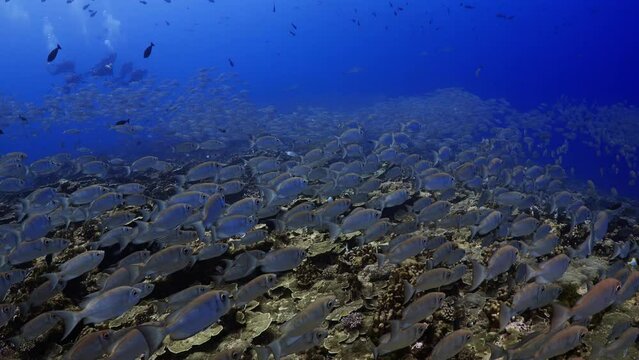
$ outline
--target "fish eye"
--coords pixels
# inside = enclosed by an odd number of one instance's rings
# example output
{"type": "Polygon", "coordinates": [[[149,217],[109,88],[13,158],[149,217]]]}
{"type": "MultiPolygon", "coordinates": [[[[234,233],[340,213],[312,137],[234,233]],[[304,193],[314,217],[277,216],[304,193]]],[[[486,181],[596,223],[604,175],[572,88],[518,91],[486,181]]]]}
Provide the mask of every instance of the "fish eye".
{"type": "Polygon", "coordinates": [[[182,250],[183,254],[188,255],[189,253],[189,249],[187,248],[185,248],[182,250]]]}
{"type": "Polygon", "coordinates": [[[221,294],[220,297],[222,301],[226,301],[227,297],[226,294],[221,294]]]}
{"type": "Polygon", "coordinates": [[[102,338],[108,340],[110,338],[110,334],[108,333],[103,333],[102,336],[102,338]]]}
{"type": "Polygon", "coordinates": [[[615,288],[615,292],[619,292],[621,289],[622,288],[621,285],[617,285],[615,288]]]}

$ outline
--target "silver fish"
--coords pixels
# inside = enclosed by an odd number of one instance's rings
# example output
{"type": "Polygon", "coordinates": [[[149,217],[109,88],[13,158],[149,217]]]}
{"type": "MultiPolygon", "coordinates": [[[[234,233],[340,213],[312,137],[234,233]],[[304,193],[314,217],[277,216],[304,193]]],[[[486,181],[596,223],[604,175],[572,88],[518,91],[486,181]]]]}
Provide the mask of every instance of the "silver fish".
{"type": "Polygon", "coordinates": [[[217,321],[231,309],[232,304],[229,292],[213,290],[205,293],[193,299],[182,308],[173,313],[165,320],[166,328],[166,333],[170,336],[172,340],[178,340],[185,339],[192,336],[205,329],[217,321]]]}

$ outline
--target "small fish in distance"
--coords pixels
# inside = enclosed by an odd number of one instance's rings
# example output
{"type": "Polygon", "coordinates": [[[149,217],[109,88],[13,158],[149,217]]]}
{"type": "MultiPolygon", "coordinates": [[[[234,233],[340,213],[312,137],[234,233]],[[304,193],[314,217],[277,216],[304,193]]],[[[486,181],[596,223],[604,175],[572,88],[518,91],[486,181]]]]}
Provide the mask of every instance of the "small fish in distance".
{"type": "Polygon", "coordinates": [[[143,57],[146,58],[147,58],[151,55],[152,49],[155,46],[153,42],[150,43],[150,44],[144,51],[143,57]]]}
{"type": "Polygon", "coordinates": [[[58,54],[58,52],[61,48],[61,47],[58,43],[56,47],[48,54],[47,61],[49,63],[53,61],[54,61],[58,54]]]}

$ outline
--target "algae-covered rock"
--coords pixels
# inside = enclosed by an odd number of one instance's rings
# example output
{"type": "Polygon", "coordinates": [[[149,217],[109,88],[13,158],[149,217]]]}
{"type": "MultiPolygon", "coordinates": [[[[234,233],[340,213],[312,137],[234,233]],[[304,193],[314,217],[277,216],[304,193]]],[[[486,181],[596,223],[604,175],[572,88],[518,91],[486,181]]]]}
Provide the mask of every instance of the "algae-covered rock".
{"type": "Polygon", "coordinates": [[[349,332],[345,331],[339,330],[335,330],[330,332],[323,344],[324,348],[325,348],[332,354],[337,354],[341,352],[342,348],[341,344],[350,338],[349,332]]]}
{"type": "Polygon", "coordinates": [[[326,240],[328,241],[317,242],[319,243],[313,243],[308,249],[308,256],[311,257],[330,252],[339,247],[339,243],[336,243],[330,240],[326,240]]]}
{"type": "Polygon", "coordinates": [[[244,341],[249,342],[260,335],[269,328],[273,320],[271,314],[267,313],[255,312],[246,312],[246,323],[245,327],[242,331],[240,337],[244,341]]]}
{"type": "Polygon", "coordinates": [[[221,333],[223,329],[222,325],[216,324],[200,332],[195,335],[183,340],[167,340],[166,345],[167,349],[172,353],[177,354],[190,350],[194,346],[202,345],[207,342],[212,338],[217,335],[221,333]]]}
{"type": "Polygon", "coordinates": [[[360,299],[343,306],[338,307],[329,314],[326,319],[333,321],[339,321],[341,318],[346,316],[355,311],[359,310],[363,306],[364,302],[362,299],[360,299]]]}

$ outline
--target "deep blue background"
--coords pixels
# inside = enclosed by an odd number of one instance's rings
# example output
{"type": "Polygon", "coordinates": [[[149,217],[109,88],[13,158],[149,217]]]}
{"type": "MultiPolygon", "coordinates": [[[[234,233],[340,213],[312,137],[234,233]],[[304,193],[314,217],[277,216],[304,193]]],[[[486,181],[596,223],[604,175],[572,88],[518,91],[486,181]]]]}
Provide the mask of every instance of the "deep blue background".
{"type": "Polygon", "coordinates": [[[63,48],[57,61],[74,60],[79,70],[88,69],[113,49],[118,53],[118,65],[130,59],[157,77],[186,79],[198,68],[215,66],[221,70],[230,70],[227,58],[233,58],[235,70],[246,83],[255,102],[286,107],[302,103],[341,105],[366,102],[377,97],[419,94],[442,87],[459,86],[484,97],[503,97],[522,109],[534,107],[543,102],[553,102],[562,95],[604,104],[622,101],[639,102],[639,52],[637,46],[639,3],[634,1],[565,0],[523,1],[400,1],[393,4],[405,8],[395,16],[387,0],[275,1],[276,13],[272,12],[273,2],[266,0],[173,1],[149,0],[147,6],[135,1],[77,0],[73,2],[12,0],[0,5],[0,38],[2,79],[0,92],[20,99],[37,100],[57,81],[46,72],[45,57],[57,39],[63,48]],[[150,40],[157,45],[151,58],[145,61],[141,55],[150,40]],[[88,4],[99,13],[91,19],[81,6],[88,4]],[[497,18],[497,12],[515,16],[511,21],[497,18]],[[298,26],[297,37],[290,36],[291,21],[298,26]],[[357,26],[351,19],[358,19],[361,25],[357,26]],[[480,77],[474,75],[481,66],[480,77]],[[53,30],[44,28],[45,21],[53,30]],[[462,4],[476,7],[467,9],[462,4]]]}
{"type": "MultiPolygon", "coordinates": [[[[63,84],[62,76],[52,77],[47,70],[46,57],[57,41],[63,47],[56,61],[74,60],[79,72],[85,72],[110,52],[117,52],[116,71],[125,61],[133,61],[136,68],[145,68],[153,77],[185,80],[194,75],[197,69],[214,66],[219,70],[236,72],[250,93],[251,100],[260,105],[274,104],[285,111],[300,105],[320,105],[334,108],[350,108],[387,97],[417,95],[443,87],[461,87],[484,98],[503,97],[520,110],[535,108],[541,103],[552,104],[562,96],[601,105],[624,101],[639,105],[639,52],[637,44],[639,33],[639,2],[633,0],[609,1],[594,0],[482,1],[392,1],[393,7],[385,0],[307,0],[303,1],[239,0],[174,0],[169,4],[162,0],[148,0],[147,6],[133,0],[75,0],[71,5],[62,0],[12,0],[0,3],[0,72],[0,94],[24,101],[39,102],[54,84],[63,84]],[[156,44],[151,57],[143,60],[142,53],[151,40],[156,44]],[[98,13],[92,19],[82,7],[87,4],[98,13]],[[512,21],[496,17],[497,13],[513,16],[512,21]],[[290,36],[291,22],[297,26],[296,36],[290,36]],[[233,60],[235,67],[229,67],[228,58],[233,60]]],[[[573,155],[573,161],[586,178],[590,154],[581,157],[573,155]]],[[[599,161],[605,166],[608,158],[599,161]]],[[[31,143],[21,148],[37,146],[31,143]]],[[[591,171],[598,174],[598,166],[591,171]]]]}

